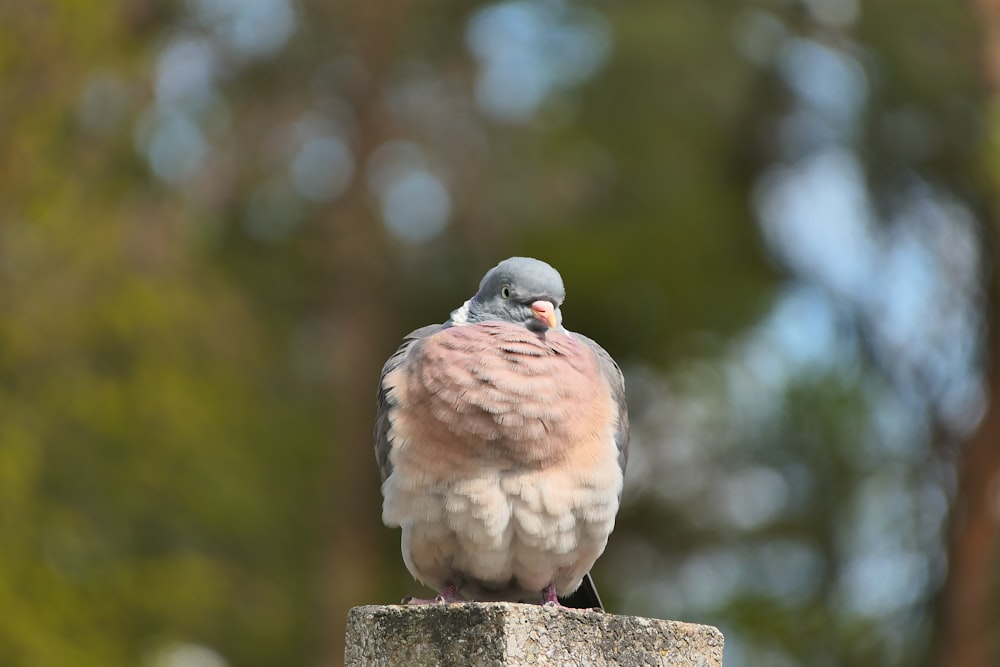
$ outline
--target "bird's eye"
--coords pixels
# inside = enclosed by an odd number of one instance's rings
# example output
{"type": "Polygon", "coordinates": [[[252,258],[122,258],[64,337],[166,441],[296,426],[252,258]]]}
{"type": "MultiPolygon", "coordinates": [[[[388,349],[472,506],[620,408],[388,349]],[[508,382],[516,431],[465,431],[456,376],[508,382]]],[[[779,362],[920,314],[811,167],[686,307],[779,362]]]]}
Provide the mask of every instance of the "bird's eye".
{"type": "Polygon", "coordinates": [[[504,299],[509,299],[512,293],[510,285],[505,284],[501,288],[500,292],[500,296],[504,299]]]}

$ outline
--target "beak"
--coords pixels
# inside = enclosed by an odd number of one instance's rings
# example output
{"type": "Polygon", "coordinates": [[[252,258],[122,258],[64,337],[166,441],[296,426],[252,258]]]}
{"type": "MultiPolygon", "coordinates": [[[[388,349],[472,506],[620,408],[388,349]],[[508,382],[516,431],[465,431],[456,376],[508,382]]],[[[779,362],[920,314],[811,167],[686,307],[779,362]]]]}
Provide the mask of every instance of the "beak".
{"type": "Polygon", "coordinates": [[[551,302],[544,300],[537,300],[530,305],[535,318],[547,324],[548,327],[554,329],[558,327],[558,323],[554,306],[551,302]]]}

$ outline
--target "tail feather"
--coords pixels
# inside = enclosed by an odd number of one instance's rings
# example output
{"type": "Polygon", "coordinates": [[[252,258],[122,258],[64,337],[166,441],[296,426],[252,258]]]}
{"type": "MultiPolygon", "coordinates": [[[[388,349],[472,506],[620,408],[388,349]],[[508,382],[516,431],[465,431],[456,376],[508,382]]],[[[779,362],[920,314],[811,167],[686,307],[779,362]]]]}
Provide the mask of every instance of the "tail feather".
{"type": "Polygon", "coordinates": [[[580,586],[576,591],[567,596],[559,598],[560,603],[567,607],[582,609],[599,609],[603,611],[604,607],[597,591],[596,587],[590,574],[588,573],[584,577],[580,586]]]}

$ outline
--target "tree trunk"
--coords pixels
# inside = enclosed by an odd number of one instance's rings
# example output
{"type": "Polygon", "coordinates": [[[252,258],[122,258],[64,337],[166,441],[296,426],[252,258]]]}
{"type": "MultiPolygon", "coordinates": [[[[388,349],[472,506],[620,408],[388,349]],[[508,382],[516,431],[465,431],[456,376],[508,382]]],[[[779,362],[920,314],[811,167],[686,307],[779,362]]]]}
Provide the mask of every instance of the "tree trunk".
{"type": "Polygon", "coordinates": [[[994,298],[992,304],[993,317],[990,342],[991,368],[989,379],[991,390],[987,412],[976,433],[962,449],[957,472],[957,494],[951,514],[951,530],[948,551],[948,571],[940,601],[935,659],[932,664],[936,667],[994,667],[1000,663],[996,652],[998,635],[994,610],[998,564],[998,499],[1000,493],[1000,338],[996,315],[1000,303],[994,298]]]}
{"type": "MultiPolygon", "coordinates": [[[[990,213],[984,236],[985,258],[989,277],[986,351],[989,359],[987,377],[989,394],[986,412],[976,432],[961,450],[957,470],[957,495],[952,509],[948,553],[948,572],[939,602],[935,654],[932,664],[936,667],[995,667],[1000,661],[997,651],[1000,634],[995,613],[998,576],[998,532],[1000,528],[1000,250],[997,246],[998,234],[995,211],[1000,202],[994,201],[987,207],[990,213]]],[[[1000,91],[1000,0],[976,0],[976,7],[983,19],[983,70],[987,85],[994,98],[1000,91]]],[[[990,174],[994,182],[998,175],[990,174]]]]}
{"type": "Polygon", "coordinates": [[[380,99],[383,71],[390,58],[408,6],[406,0],[390,2],[364,2],[332,20],[344,19],[350,22],[357,40],[358,54],[365,68],[365,79],[350,99],[358,124],[355,148],[357,171],[353,184],[327,220],[330,314],[335,326],[330,359],[333,369],[333,398],[336,403],[334,431],[338,434],[340,450],[334,453],[329,506],[331,534],[326,561],[326,591],[321,664],[330,667],[343,664],[345,620],[350,607],[372,603],[376,593],[372,585],[387,568],[386,559],[399,553],[381,554],[379,543],[381,504],[378,475],[372,440],[378,374],[396,336],[387,334],[385,258],[390,256],[383,227],[369,206],[364,176],[365,159],[386,139],[388,132],[380,99]]]}

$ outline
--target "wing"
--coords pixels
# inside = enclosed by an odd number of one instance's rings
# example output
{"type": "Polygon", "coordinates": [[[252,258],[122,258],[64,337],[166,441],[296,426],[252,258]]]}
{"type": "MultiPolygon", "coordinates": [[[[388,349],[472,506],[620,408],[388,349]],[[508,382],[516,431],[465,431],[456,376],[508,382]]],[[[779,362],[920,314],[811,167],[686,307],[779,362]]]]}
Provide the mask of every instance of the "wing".
{"type": "Polygon", "coordinates": [[[617,405],[617,425],[615,435],[615,440],[618,451],[618,460],[623,476],[625,472],[628,458],[628,446],[630,437],[628,413],[623,375],[618,365],[606,350],[593,340],[581,334],[574,332],[572,334],[588,345],[596,355],[603,375],[611,389],[612,399],[617,405]]]}
{"type": "Polygon", "coordinates": [[[377,400],[377,410],[374,433],[375,454],[383,483],[392,472],[392,468],[389,456],[392,446],[389,435],[394,404],[392,393],[393,387],[386,385],[386,376],[405,362],[412,347],[422,339],[447,328],[448,324],[436,324],[423,327],[412,332],[404,338],[404,342],[397,350],[385,363],[381,372],[378,389],[377,400]]]}
{"type": "MultiPolygon", "coordinates": [[[[573,334],[588,345],[595,353],[603,375],[611,389],[612,397],[617,406],[617,423],[615,438],[618,451],[618,460],[623,476],[627,465],[630,431],[623,375],[618,365],[606,350],[590,338],[574,332],[573,334]]],[[[584,578],[578,590],[562,601],[566,606],[580,608],[589,608],[605,610],[590,573],[588,573],[584,578]]]]}

